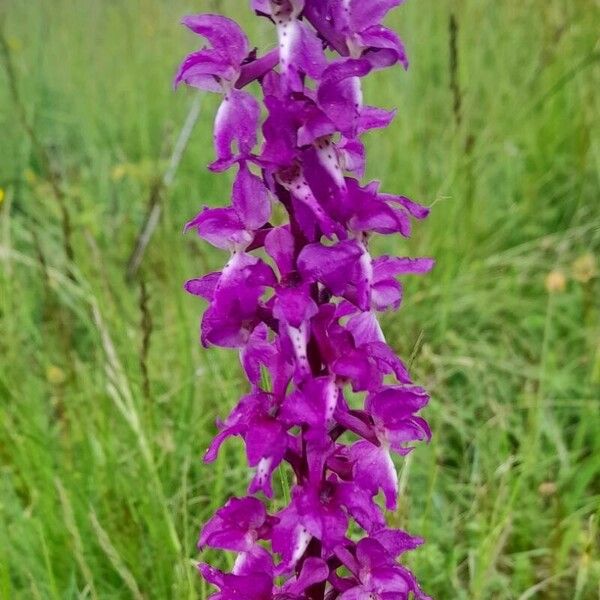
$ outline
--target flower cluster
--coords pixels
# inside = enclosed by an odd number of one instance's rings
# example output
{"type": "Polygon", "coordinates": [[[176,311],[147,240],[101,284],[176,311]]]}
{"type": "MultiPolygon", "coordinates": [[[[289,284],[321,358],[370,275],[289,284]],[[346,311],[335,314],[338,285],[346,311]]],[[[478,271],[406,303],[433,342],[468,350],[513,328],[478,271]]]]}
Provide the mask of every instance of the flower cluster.
{"type": "Polygon", "coordinates": [[[376,313],[398,308],[403,298],[399,276],[425,273],[434,266],[431,259],[371,255],[369,242],[374,235],[410,234],[412,220],[427,217],[428,210],[405,197],[380,192],[378,181],[363,183],[365,156],[362,133],[389,125],[395,112],[364,104],[360,80],[371,72],[398,64],[408,66],[404,49],[399,37],[380,22],[402,0],[252,0],[253,11],[274,23],[278,46],[260,57],[236,22],[222,16],[208,14],[184,18],[184,24],[209,44],[185,58],[175,81],[223,95],[214,124],[215,161],[209,166],[212,171],[235,170],[230,206],[204,209],[185,226],[216,247],[230,252],[224,269],[187,282],[185,289],[209,302],[201,322],[201,343],[237,349],[250,389],[223,422],[204,459],[214,461],[222,443],[232,435],[242,438],[253,473],[246,497],[230,499],[203,527],[198,545],[238,553],[231,574],[201,563],[201,575],[219,589],[214,600],[337,600],[426,598],[411,572],[396,560],[423,540],[387,526],[383,509],[395,510],[399,486],[392,456],[408,454],[411,442],[430,439],[428,424],[418,413],[428,402],[428,394],[413,383],[404,364],[387,344],[376,313]],[[288,505],[270,515],[265,502],[273,496],[272,480],[275,469],[283,469],[293,480],[288,505]],[[244,88],[254,81],[261,92],[262,104],[244,88]]]}

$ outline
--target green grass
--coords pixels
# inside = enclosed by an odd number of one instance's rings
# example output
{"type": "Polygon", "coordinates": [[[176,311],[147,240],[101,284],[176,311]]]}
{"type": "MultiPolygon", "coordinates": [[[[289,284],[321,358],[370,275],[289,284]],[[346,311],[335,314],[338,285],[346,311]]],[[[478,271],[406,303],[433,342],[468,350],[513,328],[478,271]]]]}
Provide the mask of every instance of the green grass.
{"type": "MultiPolygon", "coordinates": [[[[64,217],[49,184],[49,171],[20,124],[4,69],[0,69],[0,185],[5,195],[0,210],[0,597],[4,599],[136,598],[205,598],[208,594],[193,569],[197,531],[208,515],[230,495],[242,493],[248,478],[240,445],[230,442],[215,465],[204,466],[200,458],[214,431],[214,419],[225,414],[245,388],[234,353],[200,349],[196,336],[201,305],[181,292],[182,281],[217,267],[224,257],[192,237],[181,237],[182,224],[204,203],[220,204],[227,201],[229,178],[209,175],[211,123],[217,100],[208,96],[143,264],[141,282],[126,283],[124,267],[145,213],[154,179],[160,174],[194,96],[190,91],[171,92],[170,79],[179,59],[197,43],[176,24],[181,15],[219,4],[198,0],[3,0],[0,11],[25,112],[65,189],[73,260],[65,259],[64,217]]],[[[415,377],[430,389],[433,401],[427,411],[435,437],[429,446],[421,445],[401,467],[404,497],[392,521],[429,540],[409,560],[427,590],[439,600],[597,599],[600,585],[599,527],[600,483],[600,280],[579,275],[572,263],[586,256],[597,261],[600,244],[600,67],[597,38],[598,4],[588,0],[411,0],[393,18],[412,55],[412,69],[378,74],[367,86],[366,99],[400,109],[391,129],[370,136],[370,176],[382,179],[386,188],[434,205],[431,219],[417,226],[412,241],[382,241],[387,250],[434,255],[439,263],[431,276],[408,282],[402,311],[384,319],[389,340],[403,357],[412,357],[415,377]],[[448,24],[451,7],[457,13],[462,122],[456,123],[450,82],[448,24]],[[554,270],[565,275],[565,288],[549,294],[544,280],[554,270]]],[[[223,11],[250,16],[244,1],[223,0],[223,11]]],[[[271,31],[264,22],[254,32],[261,48],[268,47],[271,31]]]]}

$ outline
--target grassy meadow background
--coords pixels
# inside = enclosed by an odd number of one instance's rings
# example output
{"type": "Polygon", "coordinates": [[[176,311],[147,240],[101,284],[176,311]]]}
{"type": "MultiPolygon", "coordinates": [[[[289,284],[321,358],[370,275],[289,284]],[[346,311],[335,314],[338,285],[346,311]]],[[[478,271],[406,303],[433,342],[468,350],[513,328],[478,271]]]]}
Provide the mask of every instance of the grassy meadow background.
{"type": "MultiPolygon", "coordinates": [[[[162,216],[136,279],[125,279],[127,261],[179,132],[196,97],[191,90],[172,91],[171,78],[179,60],[199,43],[177,23],[183,14],[218,9],[252,24],[253,41],[261,50],[269,47],[274,35],[267,22],[254,23],[244,0],[0,0],[0,479],[0,599],[204,599],[209,592],[194,571],[196,533],[204,519],[230,495],[243,493],[248,476],[240,443],[228,442],[216,465],[204,466],[200,459],[215,429],[215,417],[224,416],[245,388],[235,353],[200,349],[197,334],[201,303],[181,292],[184,280],[219,267],[225,257],[192,236],[182,237],[182,224],[203,205],[227,202],[230,177],[209,174],[204,165],[212,159],[211,128],[217,97],[201,97],[201,114],[172,186],[161,194],[162,216]]],[[[408,558],[428,591],[439,600],[584,600],[598,598],[600,582],[600,303],[599,256],[600,244],[600,6],[596,0],[410,0],[391,20],[404,37],[412,60],[411,70],[379,73],[367,83],[366,100],[400,110],[390,130],[371,134],[369,177],[382,179],[385,188],[433,206],[431,218],[416,226],[412,241],[385,240],[380,247],[394,252],[433,255],[439,264],[429,277],[407,281],[403,310],[384,319],[389,341],[411,364],[416,379],[431,390],[432,402],[426,413],[434,432],[432,443],[420,446],[401,466],[402,501],[390,521],[426,537],[428,543],[408,558]],[[451,51],[450,13],[456,16],[456,52],[451,51]]]]}

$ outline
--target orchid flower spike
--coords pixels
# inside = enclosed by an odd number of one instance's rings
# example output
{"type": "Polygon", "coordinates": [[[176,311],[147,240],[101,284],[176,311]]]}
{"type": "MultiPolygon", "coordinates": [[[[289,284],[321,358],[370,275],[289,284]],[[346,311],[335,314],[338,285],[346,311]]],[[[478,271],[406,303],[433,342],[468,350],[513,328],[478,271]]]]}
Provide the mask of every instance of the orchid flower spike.
{"type": "Polygon", "coordinates": [[[213,171],[235,168],[230,205],[203,209],[185,227],[228,255],[222,270],[190,279],[184,288],[207,303],[201,322],[201,344],[236,349],[249,386],[240,400],[221,422],[204,460],[214,462],[223,443],[232,436],[242,438],[251,472],[246,497],[232,497],[202,528],[198,546],[236,554],[229,574],[205,563],[198,565],[203,578],[216,588],[213,600],[403,600],[428,598],[399,557],[424,541],[386,524],[385,511],[397,508],[398,487],[396,462],[413,449],[413,443],[432,437],[426,420],[419,414],[429,401],[428,393],[412,381],[409,371],[387,342],[377,316],[383,311],[398,310],[403,300],[401,277],[424,274],[434,267],[433,259],[374,255],[370,244],[373,236],[411,235],[412,220],[425,218],[429,210],[405,197],[380,192],[379,182],[361,182],[365,168],[364,132],[389,125],[396,112],[364,103],[361,80],[372,71],[408,63],[401,39],[381,22],[403,0],[251,0],[252,11],[273,24],[273,48],[259,56],[238,24],[226,17],[209,14],[185,17],[183,24],[204,40],[202,48],[185,58],[174,81],[223,96],[215,118],[213,171]],[[288,504],[274,503],[273,474],[278,470],[291,484],[288,504]],[[286,217],[285,223],[272,212],[277,203],[286,217]]]}

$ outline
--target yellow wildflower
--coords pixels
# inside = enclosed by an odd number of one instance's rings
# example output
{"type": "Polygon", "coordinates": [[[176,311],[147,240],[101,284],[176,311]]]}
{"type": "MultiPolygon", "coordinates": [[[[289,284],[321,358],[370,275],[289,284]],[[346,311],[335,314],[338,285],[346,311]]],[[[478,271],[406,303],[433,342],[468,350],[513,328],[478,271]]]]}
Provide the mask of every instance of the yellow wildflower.
{"type": "Polygon", "coordinates": [[[561,293],[565,291],[566,287],[566,278],[563,272],[559,270],[552,270],[546,277],[545,282],[546,290],[550,293],[561,293]]]}
{"type": "Polygon", "coordinates": [[[46,378],[49,383],[53,385],[60,385],[64,383],[66,379],[66,376],[63,370],[59,367],[55,365],[49,365],[46,370],[46,378]]]}
{"type": "Polygon", "coordinates": [[[590,252],[584,254],[575,260],[572,265],[572,275],[575,280],[581,283],[587,283],[597,275],[596,257],[590,252]]]}
{"type": "Polygon", "coordinates": [[[540,484],[538,488],[538,491],[541,496],[548,497],[553,496],[557,491],[557,484],[551,481],[547,481],[540,484]]]}
{"type": "Polygon", "coordinates": [[[119,164],[114,166],[111,173],[111,177],[113,181],[118,181],[124,178],[128,171],[128,164],[119,164]]]}

